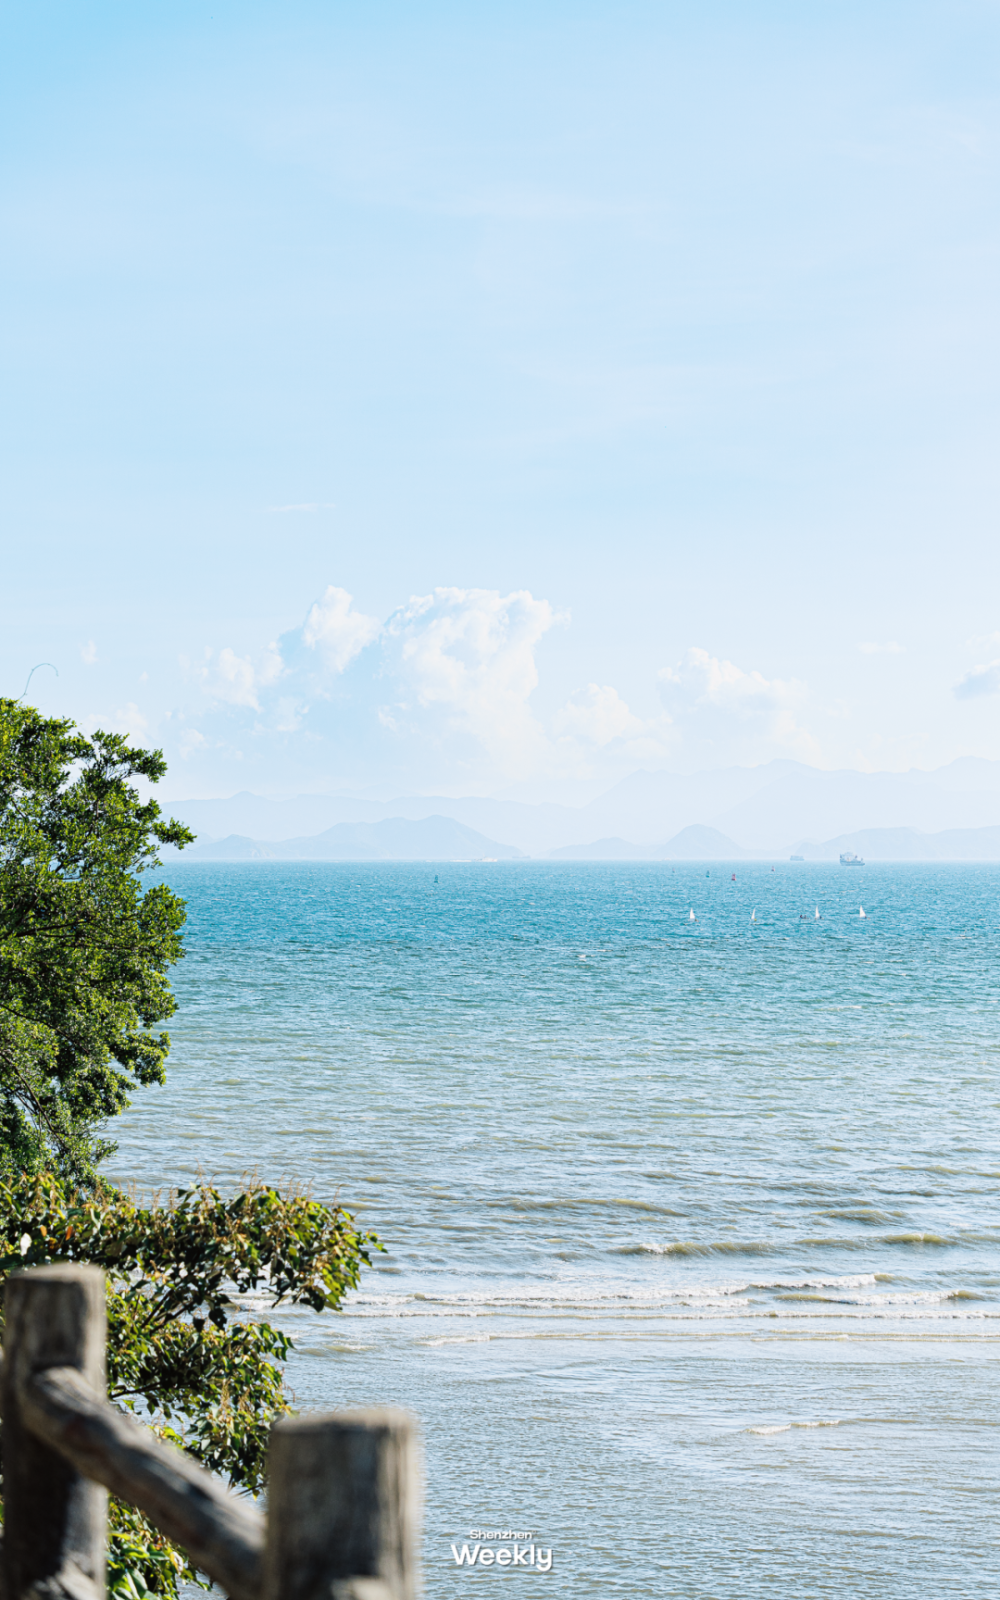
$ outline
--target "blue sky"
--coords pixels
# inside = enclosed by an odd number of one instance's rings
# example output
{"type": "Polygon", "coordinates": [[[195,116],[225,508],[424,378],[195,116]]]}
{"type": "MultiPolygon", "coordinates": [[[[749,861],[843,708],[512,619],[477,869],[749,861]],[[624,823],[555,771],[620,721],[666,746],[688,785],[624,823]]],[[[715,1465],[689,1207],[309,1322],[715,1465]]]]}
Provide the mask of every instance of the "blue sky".
{"type": "Polygon", "coordinates": [[[30,698],[87,724],[126,728],[168,752],[170,795],[353,789],[582,795],[639,766],[684,769],[788,754],[821,766],[932,767],[965,753],[1000,758],[1000,606],[998,516],[1000,4],[545,5],[57,4],[3,5],[2,84],[5,525],[0,684],[16,696],[38,660],[30,698]]]}

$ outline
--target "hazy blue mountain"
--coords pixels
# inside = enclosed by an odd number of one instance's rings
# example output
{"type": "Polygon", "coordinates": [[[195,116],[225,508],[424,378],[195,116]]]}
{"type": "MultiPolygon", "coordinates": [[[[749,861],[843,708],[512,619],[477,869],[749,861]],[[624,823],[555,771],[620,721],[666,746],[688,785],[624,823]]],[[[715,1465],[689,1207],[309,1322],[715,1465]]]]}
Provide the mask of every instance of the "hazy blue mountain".
{"type": "Polygon", "coordinates": [[[259,840],[281,841],[314,836],[338,824],[374,823],[391,819],[425,820],[432,816],[447,817],[491,839],[510,839],[516,848],[536,855],[576,837],[586,838],[593,824],[581,820],[582,813],[574,808],[548,804],[535,805],[477,797],[406,796],[387,801],[338,796],[302,795],[284,800],[270,800],[245,791],[226,799],[209,799],[162,802],[164,810],[190,826],[196,833],[216,839],[235,833],[259,840]]]}
{"type": "Polygon", "coordinates": [[[317,834],[341,822],[367,822],[381,820],[385,814],[379,802],[322,795],[302,795],[283,800],[269,799],[244,791],[225,799],[202,799],[162,802],[163,809],[187,824],[197,833],[215,838],[230,835],[240,835],[255,839],[278,840],[317,834]]]}
{"type": "Polygon", "coordinates": [[[245,792],[227,799],[166,802],[165,808],[200,833],[216,839],[235,834],[255,840],[280,841],[314,837],[337,826],[374,825],[387,820],[425,821],[434,816],[448,818],[490,840],[505,840],[513,849],[536,856],[610,840],[632,841],[641,855],[690,826],[711,826],[749,852],[787,853],[791,839],[827,840],[869,828],[910,828],[924,833],[1000,826],[1000,762],[965,757],[937,771],[896,773],[824,771],[791,760],[776,760],[757,767],[734,767],[692,774],[636,772],[584,806],[536,804],[480,797],[406,796],[384,802],[349,796],[302,795],[288,800],[270,800],[245,792]]]}
{"type": "Polygon", "coordinates": [[[735,860],[744,858],[749,853],[716,829],[703,825],[691,825],[682,830],[673,838],[661,844],[641,846],[632,844],[620,838],[606,838],[589,844],[570,846],[550,852],[549,859],[578,860],[735,860]]]}
{"type": "Polygon", "coordinates": [[[819,770],[794,761],[776,760],[755,768],[731,768],[687,776],[663,773],[636,773],[582,809],[582,819],[592,824],[588,838],[617,835],[643,843],[670,837],[690,824],[710,824],[747,849],[779,853],[790,839],[805,837],[819,840],[869,827],[909,827],[924,831],[1000,825],[1000,762],[966,759],[935,772],[879,773],[819,770]]]}
{"type": "Polygon", "coordinates": [[[871,861],[1000,861],[1000,826],[982,828],[954,829],[925,834],[911,828],[872,828],[841,835],[822,843],[804,842],[794,848],[807,859],[820,861],[837,860],[841,853],[851,852],[871,861]]]}
{"type": "Polygon", "coordinates": [[[715,828],[703,825],[691,825],[681,830],[677,835],[655,850],[656,858],[666,860],[732,860],[744,858],[748,853],[731,839],[715,828]]]}
{"type": "Polygon", "coordinates": [[[648,859],[648,847],[637,846],[617,837],[609,837],[586,844],[568,845],[548,852],[548,858],[554,860],[625,860],[648,859]]]}
{"type": "Polygon", "coordinates": [[[188,861],[198,859],[239,860],[262,859],[274,859],[273,847],[242,835],[232,834],[220,840],[205,840],[180,852],[163,850],[162,854],[166,858],[188,861]]]}
{"type": "Polygon", "coordinates": [[[713,819],[716,825],[740,839],[765,847],[776,847],[783,838],[809,836],[822,839],[870,828],[909,828],[927,832],[949,829],[1000,825],[1000,790],[981,784],[970,788],[957,787],[956,775],[946,773],[945,781],[936,781],[939,775],[919,773],[894,774],[841,771],[826,773],[804,767],[776,776],[773,782],[713,819]]]}
{"type": "Polygon", "coordinates": [[[274,841],[261,841],[235,834],[218,841],[197,845],[185,851],[181,860],[396,860],[459,861],[520,858],[521,852],[508,845],[499,843],[446,817],[434,816],[417,821],[395,818],[372,823],[339,823],[316,836],[274,841]]]}

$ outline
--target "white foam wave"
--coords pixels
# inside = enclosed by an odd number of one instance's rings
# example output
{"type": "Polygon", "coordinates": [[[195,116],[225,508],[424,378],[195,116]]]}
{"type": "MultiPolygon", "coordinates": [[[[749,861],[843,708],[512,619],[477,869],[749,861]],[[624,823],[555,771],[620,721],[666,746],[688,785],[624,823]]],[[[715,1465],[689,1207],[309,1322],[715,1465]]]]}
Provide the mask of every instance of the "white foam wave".
{"type": "Polygon", "coordinates": [[[685,1285],[627,1285],[620,1282],[524,1283],[504,1289],[411,1290],[393,1294],[356,1293],[350,1297],[351,1309],[382,1307],[389,1309],[409,1304],[460,1309],[534,1306],[551,1307],[591,1304],[630,1305],[732,1303],[741,1298],[745,1304],[751,1292],[783,1291],[787,1293],[817,1291],[827,1289],[842,1291],[876,1285],[880,1278],[872,1273],[827,1277],[721,1280],[685,1285]]]}
{"type": "Polygon", "coordinates": [[[449,1345],[475,1344],[489,1342],[492,1337],[488,1334],[481,1335],[455,1336],[435,1338],[421,1341],[427,1347],[437,1347],[449,1345]]]}
{"type": "MultiPolygon", "coordinates": [[[[346,1297],[344,1313],[359,1320],[396,1319],[471,1319],[523,1315],[604,1316],[648,1314],[731,1317],[768,1313],[789,1316],[858,1311],[872,1314],[929,1312],[936,1307],[948,1307],[951,1315],[965,1317],[990,1314],[965,1303],[991,1299],[967,1290],[942,1287],[931,1290],[881,1288],[892,1279],[886,1274],[866,1273],[831,1276],[788,1276],[716,1279],[701,1283],[639,1284],[613,1279],[519,1282],[481,1287],[415,1287],[383,1293],[357,1291],[346,1297]]],[[[293,1325],[310,1321],[315,1314],[303,1306],[274,1307],[266,1296],[240,1296],[239,1309],[251,1315],[277,1316],[293,1325]]]]}
{"type": "Polygon", "coordinates": [[[883,1307],[893,1305],[931,1305],[972,1298],[967,1292],[948,1290],[929,1291],[901,1291],[870,1295],[824,1294],[805,1291],[797,1291],[782,1295],[781,1299],[808,1301],[826,1304],[883,1307]]]}
{"type": "Polygon", "coordinates": [[[841,1425],[841,1419],[819,1419],[821,1420],[798,1421],[777,1425],[766,1425],[752,1426],[746,1429],[747,1433],[764,1436],[779,1434],[797,1429],[813,1429],[831,1427],[837,1427],[841,1425]]]}

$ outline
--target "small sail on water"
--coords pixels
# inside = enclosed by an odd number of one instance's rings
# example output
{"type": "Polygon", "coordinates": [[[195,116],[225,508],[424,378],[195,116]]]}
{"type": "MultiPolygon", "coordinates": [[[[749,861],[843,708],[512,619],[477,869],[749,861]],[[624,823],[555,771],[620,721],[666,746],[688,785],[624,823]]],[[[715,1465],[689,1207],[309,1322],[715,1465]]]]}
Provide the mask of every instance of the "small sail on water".
{"type": "Polygon", "coordinates": [[[867,915],[862,905],[859,909],[859,917],[865,920],[867,915]]]}
{"type": "Polygon", "coordinates": [[[752,924],[756,919],[756,909],[754,908],[751,914],[750,920],[752,924]]]}
{"type": "Polygon", "coordinates": [[[819,920],[821,915],[818,906],[816,906],[814,920],[819,920]]]}
{"type": "Polygon", "coordinates": [[[688,918],[689,922],[693,922],[697,920],[693,911],[693,909],[689,909],[689,916],[688,918]]]}

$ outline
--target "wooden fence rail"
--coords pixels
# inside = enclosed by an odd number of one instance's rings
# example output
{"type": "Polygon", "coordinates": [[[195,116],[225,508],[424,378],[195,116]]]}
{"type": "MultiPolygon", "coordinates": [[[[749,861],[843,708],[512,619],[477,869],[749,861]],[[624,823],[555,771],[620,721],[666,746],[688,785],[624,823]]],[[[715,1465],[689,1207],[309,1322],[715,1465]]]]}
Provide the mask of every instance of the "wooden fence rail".
{"type": "Polygon", "coordinates": [[[136,1505],[234,1600],[414,1600],[421,1483],[415,1425],[405,1412],[387,1409],[309,1415],[278,1420],[269,1438],[267,1518],[180,1451],[160,1441],[149,1429],[107,1402],[105,1376],[106,1311],[103,1273],[93,1266],[60,1265],[28,1269],[7,1279],[2,1383],[4,1511],[3,1600],[105,1600],[106,1491],[136,1505]]]}

